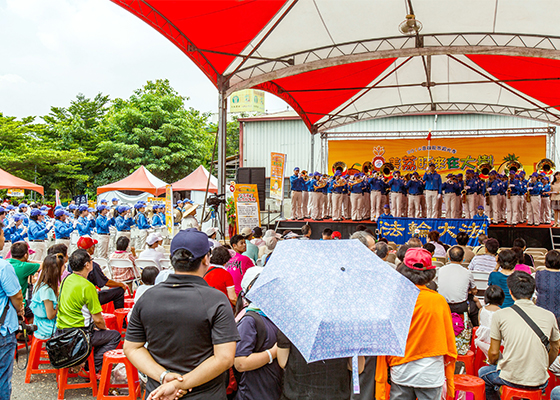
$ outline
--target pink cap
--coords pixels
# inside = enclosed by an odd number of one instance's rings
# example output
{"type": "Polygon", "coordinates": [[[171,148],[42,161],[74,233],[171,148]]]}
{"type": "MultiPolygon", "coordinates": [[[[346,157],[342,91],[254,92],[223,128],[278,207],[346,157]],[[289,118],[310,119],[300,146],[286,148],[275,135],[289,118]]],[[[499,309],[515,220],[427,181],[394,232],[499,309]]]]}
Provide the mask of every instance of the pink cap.
{"type": "Polygon", "coordinates": [[[417,270],[427,270],[436,268],[432,263],[432,256],[430,252],[425,249],[421,248],[410,248],[406,253],[404,259],[404,264],[408,267],[417,270]],[[419,263],[422,267],[418,267],[419,263]]]}

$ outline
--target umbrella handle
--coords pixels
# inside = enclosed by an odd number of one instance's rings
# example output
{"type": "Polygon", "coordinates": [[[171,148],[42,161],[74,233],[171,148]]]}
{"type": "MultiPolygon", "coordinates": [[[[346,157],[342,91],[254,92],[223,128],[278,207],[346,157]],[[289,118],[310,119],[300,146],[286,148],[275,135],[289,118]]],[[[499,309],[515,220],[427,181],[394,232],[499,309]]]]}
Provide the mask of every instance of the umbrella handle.
{"type": "Polygon", "coordinates": [[[359,369],[358,356],[353,356],[352,359],[352,373],[353,393],[355,394],[359,394],[360,392],[359,371],[359,369]]]}

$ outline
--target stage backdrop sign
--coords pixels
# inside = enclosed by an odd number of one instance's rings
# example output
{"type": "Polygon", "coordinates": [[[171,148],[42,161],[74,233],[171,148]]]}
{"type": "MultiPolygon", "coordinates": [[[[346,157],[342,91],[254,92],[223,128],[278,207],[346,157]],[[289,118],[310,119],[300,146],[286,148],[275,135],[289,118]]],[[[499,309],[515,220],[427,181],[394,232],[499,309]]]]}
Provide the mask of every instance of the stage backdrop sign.
{"type": "Polygon", "coordinates": [[[243,228],[248,227],[251,229],[260,225],[260,211],[257,184],[235,184],[235,189],[233,193],[236,213],[237,232],[239,233],[243,228]]]}
{"type": "Polygon", "coordinates": [[[173,192],[172,185],[166,185],[165,209],[166,227],[171,238],[173,235],[174,216],[173,199],[173,192]]]}
{"type": "Polygon", "coordinates": [[[24,190],[22,189],[8,189],[7,194],[8,197],[24,197],[24,190]]]}
{"type": "Polygon", "coordinates": [[[271,165],[270,188],[270,198],[278,200],[279,202],[283,201],[284,195],[284,182],[286,159],[286,154],[271,152],[271,165]]]}
{"type": "Polygon", "coordinates": [[[488,220],[484,219],[427,219],[399,218],[390,217],[378,219],[378,225],[379,235],[398,244],[404,244],[416,234],[425,244],[429,232],[435,230],[440,233],[440,241],[445,244],[456,245],[456,237],[459,232],[466,232],[469,237],[468,246],[474,246],[478,245],[477,240],[478,235],[482,234],[487,234],[488,220]]]}
{"type": "Polygon", "coordinates": [[[361,171],[362,165],[367,161],[371,162],[376,170],[380,169],[384,162],[389,162],[402,173],[410,173],[416,171],[423,173],[428,167],[430,161],[435,163],[437,171],[441,173],[464,173],[468,169],[476,169],[478,165],[486,163],[493,165],[495,170],[502,173],[508,160],[516,160],[524,166],[524,170],[528,173],[534,172],[537,163],[546,156],[546,135],[530,136],[521,136],[464,138],[437,138],[437,133],[432,135],[429,146],[427,138],[409,139],[349,140],[329,140],[328,145],[329,168],[338,162],[344,162],[349,170],[354,165],[355,169],[361,171]]]}

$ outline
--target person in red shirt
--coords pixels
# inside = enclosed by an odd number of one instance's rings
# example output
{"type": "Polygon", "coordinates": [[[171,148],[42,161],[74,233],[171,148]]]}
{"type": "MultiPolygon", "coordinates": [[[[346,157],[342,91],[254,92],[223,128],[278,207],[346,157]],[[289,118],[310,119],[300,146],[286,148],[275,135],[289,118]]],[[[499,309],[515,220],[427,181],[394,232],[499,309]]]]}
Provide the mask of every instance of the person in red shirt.
{"type": "Polygon", "coordinates": [[[223,266],[230,260],[231,256],[228,250],[224,246],[214,248],[210,260],[210,265],[204,277],[204,278],[208,285],[223,292],[228,298],[233,306],[235,306],[237,299],[234,283],[232,276],[223,266]]]}

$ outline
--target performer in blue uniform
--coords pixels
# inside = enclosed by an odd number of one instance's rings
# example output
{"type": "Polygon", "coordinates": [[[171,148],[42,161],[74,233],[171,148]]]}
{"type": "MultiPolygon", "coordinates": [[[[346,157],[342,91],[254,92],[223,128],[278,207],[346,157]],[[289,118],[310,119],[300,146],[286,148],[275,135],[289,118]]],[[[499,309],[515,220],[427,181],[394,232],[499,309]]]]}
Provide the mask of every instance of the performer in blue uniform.
{"type": "Polygon", "coordinates": [[[303,220],[302,205],[302,192],[304,188],[304,182],[303,178],[300,174],[300,170],[299,167],[296,167],[292,176],[290,176],[291,194],[291,220],[303,220]]]}
{"type": "Polygon", "coordinates": [[[541,194],[543,190],[543,186],[539,179],[539,175],[536,171],[531,175],[530,180],[527,184],[527,190],[529,194],[530,198],[527,198],[528,216],[528,225],[540,225],[541,221],[541,194]]]}

